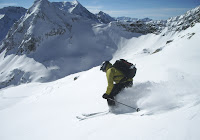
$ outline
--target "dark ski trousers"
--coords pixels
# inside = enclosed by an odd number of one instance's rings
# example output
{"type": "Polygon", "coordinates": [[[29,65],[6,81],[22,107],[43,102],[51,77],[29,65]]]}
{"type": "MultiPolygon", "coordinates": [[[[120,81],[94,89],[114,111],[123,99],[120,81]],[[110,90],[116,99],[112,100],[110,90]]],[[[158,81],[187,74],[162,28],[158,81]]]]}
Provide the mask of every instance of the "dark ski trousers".
{"type": "MultiPolygon", "coordinates": [[[[114,99],[116,95],[120,93],[124,88],[132,87],[133,83],[133,81],[130,81],[122,83],[114,84],[114,86],[110,94],[110,97],[108,98],[114,99]]],[[[115,106],[115,101],[114,101],[107,99],[107,102],[109,106],[115,106]]]]}

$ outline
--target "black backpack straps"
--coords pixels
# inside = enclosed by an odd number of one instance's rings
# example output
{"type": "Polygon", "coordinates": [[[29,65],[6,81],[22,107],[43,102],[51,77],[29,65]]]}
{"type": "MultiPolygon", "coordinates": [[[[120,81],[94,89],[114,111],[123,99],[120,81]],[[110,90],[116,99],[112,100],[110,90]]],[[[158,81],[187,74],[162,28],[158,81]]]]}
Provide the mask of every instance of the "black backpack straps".
{"type": "Polygon", "coordinates": [[[136,65],[134,65],[126,60],[122,59],[118,60],[116,60],[116,61],[113,65],[113,67],[120,71],[123,75],[125,77],[121,79],[120,82],[121,83],[127,81],[128,79],[132,79],[135,75],[137,70],[135,66],[136,65]]]}

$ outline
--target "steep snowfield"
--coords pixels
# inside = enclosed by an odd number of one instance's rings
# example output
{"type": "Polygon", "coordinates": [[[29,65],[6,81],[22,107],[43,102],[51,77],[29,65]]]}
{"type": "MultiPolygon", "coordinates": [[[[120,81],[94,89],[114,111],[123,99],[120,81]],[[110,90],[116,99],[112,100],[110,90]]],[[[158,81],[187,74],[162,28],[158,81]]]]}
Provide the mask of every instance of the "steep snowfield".
{"type": "MultiPolygon", "coordinates": [[[[19,56],[14,54],[4,58],[5,50],[0,57],[0,68],[1,66],[0,73],[0,77],[1,81],[5,81],[9,78],[11,78],[12,83],[15,85],[17,85],[21,83],[26,83],[27,81],[31,82],[30,81],[36,82],[37,81],[43,81],[43,77],[48,77],[50,73],[49,74],[48,68],[47,68],[43,65],[40,63],[36,62],[33,58],[29,58],[24,55],[19,56]],[[9,72],[13,71],[12,72],[12,73],[9,72]],[[40,73],[39,75],[37,74],[40,73]],[[5,76],[6,75],[8,76],[5,76]]],[[[2,86],[9,86],[9,84],[5,82],[6,83],[2,83],[2,86]]]]}
{"type": "Polygon", "coordinates": [[[184,140],[198,140],[200,137],[199,131],[200,115],[200,101],[199,97],[200,91],[200,73],[199,75],[200,67],[199,62],[200,56],[199,52],[200,24],[198,23],[193,27],[180,32],[169,33],[163,36],[164,32],[159,35],[150,34],[122,40],[118,50],[114,55],[112,62],[119,58],[123,58],[133,63],[135,63],[138,69],[136,77],[134,79],[134,87],[126,89],[117,97],[117,100],[134,107],[140,107],[141,111],[137,113],[133,110],[119,104],[113,113],[80,121],[75,117],[85,113],[89,113],[109,110],[108,109],[106,102],[101,96],[105,92],[107,84],[106,80],[105,73],[99,71],[99,67],[95,67],[89,70],[74,74],[50,83],[36,83],[26,84],[15,87],[10,87],[0,90],[0,139],[5,140],[45,140],[53,140],[57,139],[62,140],[70,139],[77,140],[103,140],[101,139],[130,140],[134,139],[141,140],[184,140]]]}

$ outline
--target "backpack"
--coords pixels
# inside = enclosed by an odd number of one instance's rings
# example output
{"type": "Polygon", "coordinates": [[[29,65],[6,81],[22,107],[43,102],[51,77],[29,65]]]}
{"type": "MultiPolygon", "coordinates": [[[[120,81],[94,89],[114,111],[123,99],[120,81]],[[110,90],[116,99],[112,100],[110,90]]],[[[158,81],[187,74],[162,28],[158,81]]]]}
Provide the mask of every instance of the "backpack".
{"type": "Polygon", "coordinates": [[[121,60],[117,60],[113,65],[113,67],[122,72],[124,75],[125,76],[120,82],[124,81],[130,78],[133,78],[136,74],[137,68],[131,63],[123,59],[119,59],[121,60]]]}

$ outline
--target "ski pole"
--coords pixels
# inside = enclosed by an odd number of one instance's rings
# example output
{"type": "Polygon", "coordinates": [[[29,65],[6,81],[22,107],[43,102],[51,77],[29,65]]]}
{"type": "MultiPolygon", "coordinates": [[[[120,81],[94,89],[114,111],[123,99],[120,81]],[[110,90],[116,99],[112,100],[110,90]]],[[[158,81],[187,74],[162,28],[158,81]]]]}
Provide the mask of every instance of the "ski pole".
{"type": "Polygon", "coordinates": [[[133,109],[137,111],[138,112],[141,110],[139,108],[135,108],[125,104],[115,100],[110,98],[108,98],[108,99],[116,102],[123,105],[133,109]]]}

